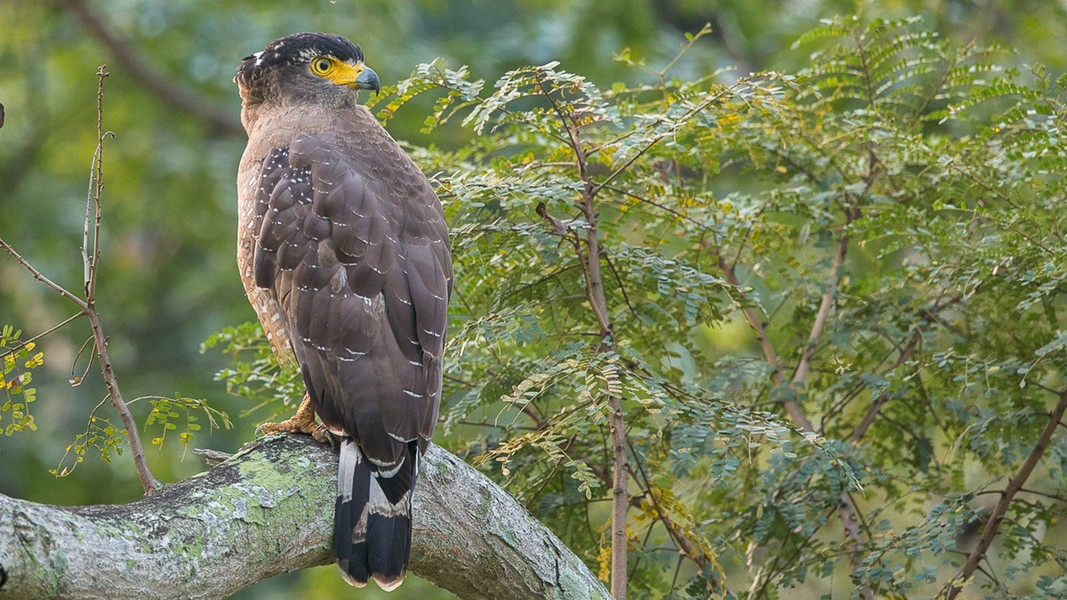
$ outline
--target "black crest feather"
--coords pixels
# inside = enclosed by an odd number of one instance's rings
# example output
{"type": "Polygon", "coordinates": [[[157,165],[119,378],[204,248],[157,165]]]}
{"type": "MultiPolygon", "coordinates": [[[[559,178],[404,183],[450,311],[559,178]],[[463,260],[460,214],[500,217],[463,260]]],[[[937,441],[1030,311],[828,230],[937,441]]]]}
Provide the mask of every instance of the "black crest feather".
{"type": "Polygon", "coordinates": [[[364,60],[364,55],[360,46],[340,35],[327,33],[305,33],[292,34],[270,42],[262,51],[244,57],[235,77],[235,81],[241,81],[247,85],[269,70],[308,64],[316,56],[331,56],[346,62],[360,62],[364,60]]]}

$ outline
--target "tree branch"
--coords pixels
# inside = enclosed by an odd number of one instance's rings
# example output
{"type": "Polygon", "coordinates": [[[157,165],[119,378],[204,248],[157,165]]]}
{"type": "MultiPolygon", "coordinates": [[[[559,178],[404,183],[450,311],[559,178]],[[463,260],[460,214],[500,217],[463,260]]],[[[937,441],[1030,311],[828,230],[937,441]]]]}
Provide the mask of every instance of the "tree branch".
{"type": "MultiPolygon", "coordinates": [[[[895,362],[886,370],[886,374],[891,373],[909,360],[917,349],[925,332],[937,319],[940,312],[946,308],[960,302],[963,298],[963,294],[958,294],[943,302],[937,303],[928,309],[923,311],[920,323],[915,326],[905,345],[901,349],[895,362]]],[[[859,444],[889,398],[889,391],[882,391],[870,404],[864,416],[847,439],[854,445],[859,444]]]]}
{"type": "Polygon", "coordinates": [[[102,64],[98,69],[97,116],[97,145],[94,153],[89,195],[86,208],[82,252],[84,273],[83,286],[86,297],[83,310],[90,323],[96,350],[99,357],[102,376],[112,405],[122,421],[135,468],[146,495],[152,494],[159,485],[147,464],[136,423],[122,395],[107,346],[108,339],[104,332],[99,313],[96,308],[96,291],[99,272],[101,221],[102,215],[101,197],[103,189],[103,149],[105,137],[111,134],[103,129],[103,115],[104,79],[110,75],[102,64]],[[92,253],[88,250],[91,229],[92,253]]]}
{"type": "MultiPolygon", "coordinates": [[[[572,115],[565,112],[542,81],[538,78],[538,86],[555,111],[568,135],[567,142],[574,154],[576,167],[583,184],[579,208],[586,221],[584,242],[586,249],[583,254],[580,243],[575,243],[577,258],[583,265],[586,297],[598,324],[602,350],[615,351],[614,327],[608,309],[601,270],[601,254],[595,198],[599,188],[588,172],[588,159],[580,137],[580,126],[572,115]]],[[[616,600],[625,600],[627,592],[627,553],[628,549],[627,522],[630,498],[628,483],[630,468],[626,451],[628,445],[621,398],[613,395],[608,397],[609,423],[613,461],[612,486],[611,558],[611,595],[616,600]]]]}
{"type": "Polygon", "coordinates": [[[88,32],[110,51],[118,63],[133,76],[135,80],[164,102],[210,124],[216,131],[229,135],[245,135],[244,129],[237,118],[205,104],[196,93],[173,83],[174,79],[159,74],[159,68],[143,58],[147,55],[113,32],[100,16],[94,13],[84,0],[69,0],[56,3],[74,13],[88,32]]]}
{"type": "MultiPolygon", "coordinates": [[[[131,504],[75,507],[41,505],[0,495],[0,572],[8,576],[0,595],[13,598],[76,598],[108,596],[111,600],[165,598],[222,598],[271,576],[331,562],[337,455],[305,436],[274,436],[255,441],[211,470],[162,488],[157,494],[131,504]]],[[[414,499],[414,535],[410,571],[466,599],[608,598],[607,592],[579,558],[500,487],[450,453],[432,445],[420,464],[419,483],[414,499]]]]}
{"type": "Polygon", "coordinates": [[[1023,488],[1049,444],[1053,434],[1067,411],[1067,389],[1059,392],[1059,399],[1038,439],[1026,460],[1009,482],[1003,491],[997,504],[990,515],[978,543],[968,556],[967,560],[956,576],[948,583],[938,596],[951,600],[957,597],[980,566],[1001,525],[1014,498],[1023,488]]]}
{"type": "MultiPolygon", "coordinates": [[[[846,209],[846,219],[843,232],[831,262],[829,279],[823,292],[809,335],[808,339],[794,373],[791,384],[797,391],[804,387],[810,368],[811,360],[817,348],[817,342],[821,337],[829,316],[830,311],[835,303],[835,299],[838,289],[850,239],[848,232],[848,227],[855,219],[857,210],[849,205],[846,209]]],[[[791,397],[786,401],[788,413],[790,402],[796,404],[796,399],[791,397]]],[[[806,420],[801,411],[800,418],[806,420]]]]}
{"type": "MultiPolygon", "coordinates": [[[[846,219],[843,232],[831,262],[830,275],[809,334],[808,340],[789,385],[791,389],[785,399],[784,409],[795,426],[806,432],[814,432],[814,428],[797,401],[797,393],[804,387],[818,339],[822,336],[836,295],[849,244],[848,226],[858,217],[858,210],[849,205],[846,209],[846,219]]],[[[861,567],[860,545],[862,541],[857,517],[858,511],[854,500],[847,490],[841,493],[838,510],[846,540],[846,547],[854,572],[861,567]]],[[[756,334],[765,359],[772,368],[771,378],[777,389],[781,389],[785,383],[780,359],[771,342],[764,325],[755,309],[748,306],[742,308],[742,313],[756,334]]],[[[719,267],[728,283],[736,287],[740,284],[735,268],[727,262],[718,249],[712,249],[719,267]]],[[[864,600],[873,600],[873,590],[869,582],[862,585],[860,591],[864,600]]]]}
{"type": "MultiPolygon", "coordinates": [[[[746,320],[755,333],[760,344],[764,358],[771,367],[771,378],[775,386],[782,386],[783,380],[781,362],[775,349],[769,338],[766,328],[755,308],[751,306],[742,306],[742,313],[746,320]]],[[[717,247],[708,247],[716,259],[718,267],[722,272],[727,282],[735,288],[740,289],[741,285],[734,266],[728,263],[717,247]]]]}
{"type": "Polygon", "coordinates": [[[70,292],[44,275],[9,244],[0,237],[0,249],[2,249],[10,255],[35,279],[41,282],[64,298],[71,302],[81,310],[82,314],[88,309],[85,301],[70,292]]]}

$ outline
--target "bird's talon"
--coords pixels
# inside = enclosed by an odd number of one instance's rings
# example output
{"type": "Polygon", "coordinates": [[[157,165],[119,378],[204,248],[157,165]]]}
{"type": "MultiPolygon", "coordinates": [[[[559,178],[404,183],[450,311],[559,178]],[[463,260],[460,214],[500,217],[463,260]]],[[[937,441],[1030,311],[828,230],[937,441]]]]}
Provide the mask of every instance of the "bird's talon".
{"type": "Polygon", "coordinates": [[[316,423],[315,428],[310,431],[306,431],[313,439],[320,443],[327,444],[331,444],[332,442],[328,432],[324,426],[316,423]]]}
{"type": "Polygon", "coordinates": [[[309,400],[306,396],[296,413],[292,418],[276,423],[263,423],[255,429],[257,437],[282,433],[299,433],[309,435],[319,443],[330,443],[330,438],[325,426],[315,421],[314,413],[309,400]]]}
{"type": "Polygon", "coordinates": [[[307,422],[307,421],[302,422],[295,419],[289,419],[275,423],[265,423],[257,427],[255,431],[257,437],[260,437],[277,434],[305,434],[310,436],[317,441],[321,443],[330,443],[329,433],[324,426],[314,421],[307,422]]]}

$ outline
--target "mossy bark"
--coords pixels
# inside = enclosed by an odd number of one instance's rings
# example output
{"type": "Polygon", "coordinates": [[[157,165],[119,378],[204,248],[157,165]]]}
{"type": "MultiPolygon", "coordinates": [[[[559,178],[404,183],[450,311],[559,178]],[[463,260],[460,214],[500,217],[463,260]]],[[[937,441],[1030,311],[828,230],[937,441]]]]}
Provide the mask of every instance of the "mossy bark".
{"type": "MultiPolygon", "coordinates": [[[[304,436],[275,436],[254,442],[205,473],[166,486],[148,498],[130,504],[75,507],[50,506],[0,496],[0,581],[0,598],[189,598],[223,598],[258,581],[286,572],[331,563],[336,454],[304,436]]],[[[422,460],[414,507],[415,530],[410,570],[463,598],[609,598],[605,590],[582,562],[507,493],[458,458],[433,445],[422,460]]]]}

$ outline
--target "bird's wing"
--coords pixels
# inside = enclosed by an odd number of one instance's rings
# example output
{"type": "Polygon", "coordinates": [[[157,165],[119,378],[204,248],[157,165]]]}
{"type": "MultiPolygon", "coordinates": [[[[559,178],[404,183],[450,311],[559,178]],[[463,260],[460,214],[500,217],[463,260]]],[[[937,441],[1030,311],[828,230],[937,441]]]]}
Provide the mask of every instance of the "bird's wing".
{"type": "Polygon", "coordinates": [[[318,415],[328,427],[354,437],[372,462],[386,470],[401,460],[412,440],[424,449],[433,431],[439,403],[446,314],[452,271],[446,229],[440,204],[422,173],[387,135],[392,146],[363,148],[304,134],[287,147],[273,148],[262,164],[256,198],[256,235],[253,266],[256,285],[271,290],[287,319],[292,344],[318,415]]]}

